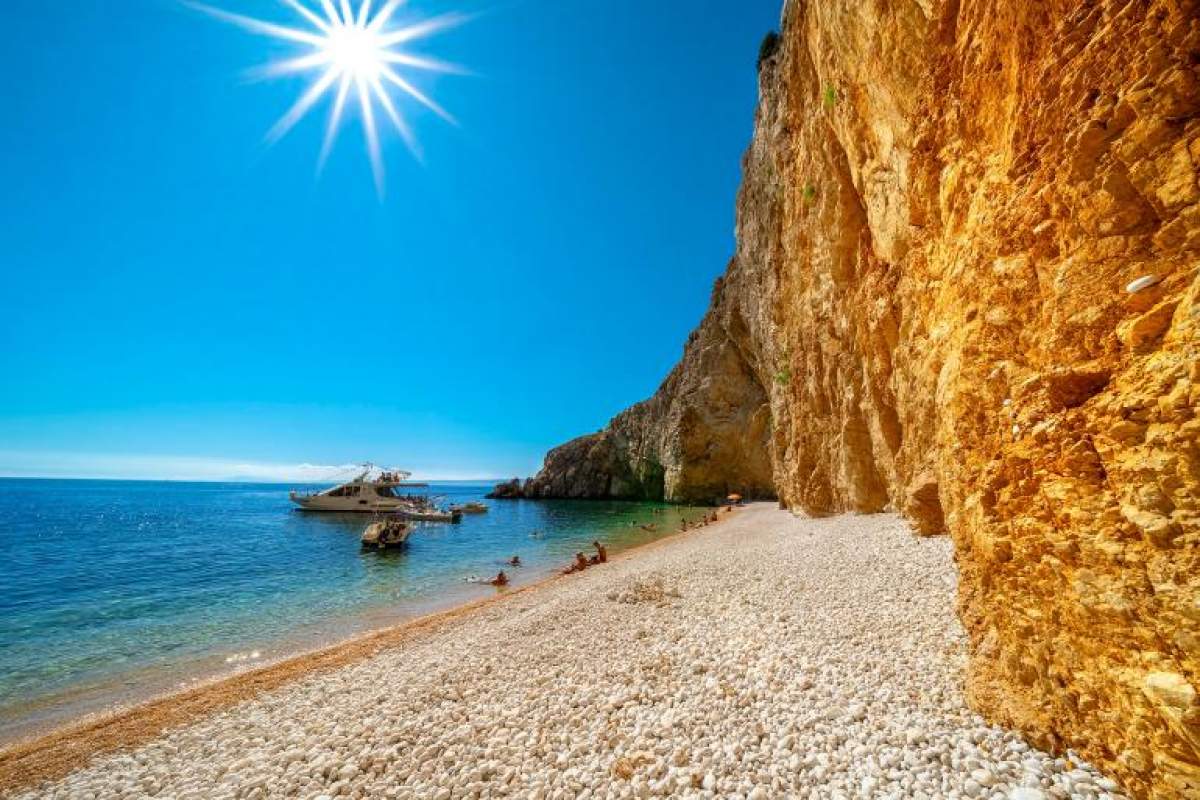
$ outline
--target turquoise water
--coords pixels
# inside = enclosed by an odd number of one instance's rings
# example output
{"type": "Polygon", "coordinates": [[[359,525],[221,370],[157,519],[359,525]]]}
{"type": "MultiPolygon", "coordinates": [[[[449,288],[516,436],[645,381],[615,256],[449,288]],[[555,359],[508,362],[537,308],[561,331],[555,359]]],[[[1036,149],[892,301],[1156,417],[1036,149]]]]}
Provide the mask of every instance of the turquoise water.
{"type": "MultiPolygon", "coordinates": [[[[437,608],[495,594],[499,590],[465,582],[470,575],[494,575],[512,555],[519,554],[525,566],[506,570],[518,585],[545,576],[600,537],[612,553],[676,530],[681,517],[698,516],[696,510],[643,503],[571,501],[488,501],[490,513],[466,516],[460,525],[419,523],[404,550],[382,554],[362,551],[358,541],[368,516],[293,511],[285,485],[0,479],[0,737],[7,738],[118,702],[164,691],[200,677],[218,675],[437,608]],[[659,530],[647,533],[639,526],[652,521],[659,530]]],[[[426,490],[446,504],[482,499],[491,484],[446,483],[426,490]]]]}

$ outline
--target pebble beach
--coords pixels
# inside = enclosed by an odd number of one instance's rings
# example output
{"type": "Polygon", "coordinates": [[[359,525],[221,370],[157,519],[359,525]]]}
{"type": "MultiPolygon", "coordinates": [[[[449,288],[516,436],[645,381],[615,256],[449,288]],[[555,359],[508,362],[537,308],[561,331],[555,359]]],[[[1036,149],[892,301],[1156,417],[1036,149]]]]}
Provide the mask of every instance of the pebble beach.
{"type": "Polygon", "coordinates": [[[631,551],[605,564],[498,597],[349,663],[305,675],[133,746],[103,754],[54,782],[0,790],[7,797],[34,798],[488,798],[977,798],[1025,800],[1125,798],[1119,787],[1070,753],[1057,756],[1038,751],[1012,732],[990,726],[965,705],[962,689],[967,644],[954,612],[955,570],[948,538],[915,538],[900,517],[885,515],[806,519],[757,503],[702,528],[631,551]]]}

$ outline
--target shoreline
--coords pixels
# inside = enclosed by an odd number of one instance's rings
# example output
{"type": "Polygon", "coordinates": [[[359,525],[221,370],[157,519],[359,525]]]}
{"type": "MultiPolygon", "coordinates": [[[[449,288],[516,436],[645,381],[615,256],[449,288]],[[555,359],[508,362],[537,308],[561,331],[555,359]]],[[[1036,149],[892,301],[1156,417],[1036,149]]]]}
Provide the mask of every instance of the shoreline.
{"type": "MultiPolygon", "coordinates": [[[[288,684],[370,658],[384,650],[399,647],[510,599],[531,595],[576,575],[566,575],[554,571],[513,587],[498,590],[494,595],[456,604],[290,654],[233,674],[204,678],[187,687],[160,692],[118,707],[95,712],[0,743],[0,791],[6,794],[58,779],[84,766],[94,758],[145,744],[172,727],[194,722],[288,684]]],[[[719,526],[738,513],[717,507],[717,523],[672,532],[615,552],[608,559],[610,566],[695,533],[719,526]]]]}
{"type": "MultiPolygon", "coordinates": [[[[439,599],[429,598],[370,608],[357,613],[316,622],[270,639],[241,641],[231,645],[237,652],[225,656],[226,648],[195,656],[183,663],[171,665],[150,664],[29,700],[23,706],[9,706],[0,729],[0,756],[8,748],[52,734],[81,722],[123,712],[150,702],[237,677],[426,617],[490,598],[470,596],[472,587],[465,582],[439,599]]],[[[512,587],[532,585],[543,575],[512,587]]]]}
{"type": "MultiPolygon", "coordinates": [[[[154,732],[152,715],[139,714],[90,737],[91,744],[141,745],[102,756],[84,749],[88,736],[60,739],[57,768],[71,773],[25,790],[0,790],[13,800],[162,796],[190,800],[209,798],[336,797],[417,800],[468,797],[722,798],[824,800],[831,797],[1018,800],[1129,800],[1118,784],[1093,768],[1078,752],[1045,753],[1013,731],[990,723],[967,706],[963,681],[969,643],[954,611],[958,579],[950,539],[918,537],[897,514],[801,518],[762,502],[708,526],[632,548],[600,568],[548,580],[242,678],[206,698],[174,700],[176,726],[154,732]]],[[[27,783],[54,765],[36,755],[24,760],[27,783]]]]}

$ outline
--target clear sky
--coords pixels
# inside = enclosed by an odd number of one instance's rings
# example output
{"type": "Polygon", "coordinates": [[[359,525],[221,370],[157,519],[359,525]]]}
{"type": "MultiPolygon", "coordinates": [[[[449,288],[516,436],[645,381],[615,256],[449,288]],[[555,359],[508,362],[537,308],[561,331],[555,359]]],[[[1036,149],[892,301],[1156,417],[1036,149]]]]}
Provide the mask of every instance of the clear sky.
{"type": "MultiPolygon", "coordinates": [[[[263,136],[312,80],[312,75],[252,81],[246,71],[292,50],[170,0],[5,0],[0,52],[5,81],[0,154],[0,474],[178,478],[295,477],[300,464],[333,465],[370,460],[445,478],[532,474],[548,447],[603,426],[615,412],[651,394],[679,354],[733,248],[734,200],[756,100],[755,60],[760,39],[777,24],[781,0],[538,0],[488,4],[410,0],[404,20],[454,10],[478,12],[470,22],[414,44],[412,50],[464,65],[471,76],[415,74],[414,81],[458,119],[454,127],[412,101],[399,104],[424,151],[417,163],[397,134],[381,128],[386,193],[376,194],[358,115],[351,112],[321,175],[316,170],[330,99],[271,147],[263,136]]],[[[208,0],[220,8],[293,25],[301,20],[275,0],[208,0]]]]}

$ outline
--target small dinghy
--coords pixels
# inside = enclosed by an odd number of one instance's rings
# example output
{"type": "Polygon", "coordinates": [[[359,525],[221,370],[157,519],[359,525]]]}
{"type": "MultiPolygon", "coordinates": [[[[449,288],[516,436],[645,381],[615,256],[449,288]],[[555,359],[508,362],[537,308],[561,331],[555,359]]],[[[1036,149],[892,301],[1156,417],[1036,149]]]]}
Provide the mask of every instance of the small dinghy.
{"type": "Polygon", "coordinates": [[[412,528],[409,524],[397,519],[390,519],[371,523],[364,532],[361,539],[362,545],[365,549],[377,549],[382,551],[392,547],[398,547],[405,544],[412,528]]]}
{"type": "Polygon", "coordinates": [[[488,508],[485,504],[478,502],[470,502],[460,505],[451,506],[451,511],[458,511],[464,514],[478,514],[487,512],[488,508]]]}
{"type": "Polygon", "coordinates": [[[414,521],[458,523],[462,518],[462,511],[458,510],[443,511],[436,508],[416,508],[410,507],[399,510],[398,514],[406,519],[414,521]]]}

